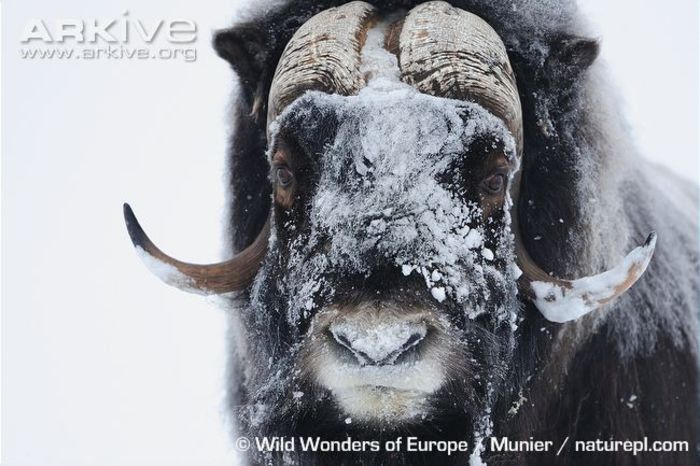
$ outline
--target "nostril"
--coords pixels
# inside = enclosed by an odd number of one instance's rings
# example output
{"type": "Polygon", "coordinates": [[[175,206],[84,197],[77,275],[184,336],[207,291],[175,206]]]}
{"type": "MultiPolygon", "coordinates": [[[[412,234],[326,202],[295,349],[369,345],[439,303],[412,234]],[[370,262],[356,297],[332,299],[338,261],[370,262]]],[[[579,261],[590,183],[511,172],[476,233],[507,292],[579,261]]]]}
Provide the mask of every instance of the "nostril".
{"type": "Polygon", "coordinates": [[[352,350],[352,345],[348,338],[339,332],[331,332],[334,337],[338,343],[350,350],[352,350]]]}
{"type": "Polygon", "coordinates": [[[343,334],[341,332],[330,330],[331,335],[332,335],[336,342],[340,344],[340,345],[348,350],[352,353],[355,353],[355,350],[352,348],[352,344],[348,338],[343,334]]]}
{"type": "Polygon", "coordinates": [[[394,364],[398,362],[402,362],[418,348],[421,342],[425,339],[427,332],[422,333],[412,333],[410,336],[401,347],[388,356],[382,364],[394,364]]]}
{"type": "Polygon", "coordinates": [[[421,342],[427,337],[427,326],[422,323],[404,323],[389,325],[380,325],[369,328],[356,327],[345,323],[340,324],[333,324],[329,327],[328,331],[337,345],[335,349],[340,350],[340,354],[361,365],[391,365],[399,362],[405,362],[409,355],[417,355],[416,351],[421,342]]]}
{"type": "Polygon", "coordinates": [[[404,352],[417,345],[425,338],[425,334],[417,333],[413,333],[409,338],[402,346],[401,350],[404,352]]]}

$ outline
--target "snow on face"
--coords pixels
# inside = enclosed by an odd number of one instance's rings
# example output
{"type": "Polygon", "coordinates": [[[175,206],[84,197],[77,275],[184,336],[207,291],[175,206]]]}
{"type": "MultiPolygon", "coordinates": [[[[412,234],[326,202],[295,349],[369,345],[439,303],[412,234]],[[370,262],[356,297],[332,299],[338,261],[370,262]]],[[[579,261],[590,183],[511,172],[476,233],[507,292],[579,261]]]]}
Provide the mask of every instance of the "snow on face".
{"type": "MultiPolygon", "coordinates": [[[[477,104],[424,95],[400,81],[396,57],[383,48],[384,31],[381,24],[369,31],[362,53],[361,74],[368,83],[356,96],[339,96],[310,91],[288,106],[270,127],[270,160],[280,144],[304,159],[303,170],[295,173],[297,187],[292,205],[275,206],[268,254],[251,292],[251,314],[261,335],[271,330],[283,335],[285,341],[275,345],[266,368],[255,375],[261,381],[251,417],[254,425],[266,408],[284,406],[285,394],[322,386],[346,415],[356,419],[423,419],[445,384],[454,379],[474,381],[464,389],[464,401],[496,384],[508,360],[519,311],[509,210],[512,204],[507,194],[495,206],[483,206],[474,169],[495,153],[508,160],[511,178],[518,168],[514,139],[502,121],[477,104]],[[356,322],[322,321],[337,307],[343,307],[349,294],[365,292],[362,303],[349,306],[366,317],[374,310],[378,315],[363,327],[356,322]],[[393,314],[367,301],[366,282],[375,290],[383,286],[373,273],[391,274],[396,308],[393,314]],[[350,365],[331,350],[325,330],[341,332],[351,347],[363,356],[350,365]],[[417,359],[393,359],[396,350],[413,336],[426,337],[417,359]],[[406,322],[409,309],[434,322],[406,322]],[[382,365],[364,364],[364,357],[390,362],[382,365]],[[412,303],[405,306],[401,299],[412,297],[412,303]],[[479,317],[479,323],[471,326],[467,321],[479,317]],[[368,314],[361,309],[363,304],[371,308],[368,314]],[[480,374],[471,378],[472,368],[480,374]]],[[[478,403],[490,404],[491,394],[478,403]]]]}
{"type": "Polygon", "coordinates": [[[373,81],[356,96],[345,97],[309,92],[286,109],[272,129],[275,136],[281,128],[297,128],[296,138],[302,147],[307,139],[316,141],[325,116],[332,115],[336,130],[321,150],[308,156],[316,167],[317,179],[305,202],[305,228],[277,218],[278,227],[289,231],[290,244],[273,244],[272,253],[279,254],[276,248],[289,249],[289,259],[279,287],[288,300],[288,321],[292,324],[330,300],[339,286],[337,276],[368,276],[378,267],[390,265],[406,276],[416,274],[422,278],[435,301],[457,304],[470,319],[491,310],[498,321],[515,321],[513,310],[500,307],[494,302],[516,293],[512,267],[502,266],[513,262],[512,243],[506,202],[501,223],[483,218],[483,211],[477,199],[459,197],[460,166],[468,157],[483,157],[483,150],[476,152],[477,141],[487,141],[491,149],[501,148],[512,163],[516,164],[513,138],[500,120],[477,104],[432,97],[384,77],[373,81]]]}

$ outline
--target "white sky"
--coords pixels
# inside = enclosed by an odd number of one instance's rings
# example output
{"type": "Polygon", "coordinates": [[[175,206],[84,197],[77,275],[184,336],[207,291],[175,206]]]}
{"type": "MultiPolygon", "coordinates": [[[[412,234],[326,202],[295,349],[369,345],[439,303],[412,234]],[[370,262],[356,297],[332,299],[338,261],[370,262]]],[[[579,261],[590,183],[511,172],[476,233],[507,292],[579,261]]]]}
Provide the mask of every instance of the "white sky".
{"type": "Polygon", "coordinates": [[[667,166],[680,175],[693,180],[698,178],[698,0],[674,0],[663,2],[652,0],[578,0],[580,4],[591,20],[592,26],[601,40],[601,57],[607,62],[618,89],[640,152],[647,157],[667,166]]]}
{"type": "MultiPolygon", "coordinates": [[[[9,0],[3,3],[3,74],[2,267],[2,358],[3,377],[2,458],[5,465],[143,465],[230,464],[234,456],[223,419],[224,323],[222,312],[197,297],[164,286],[148,273],[133,252],[121,219],[121,202],[130,201],[148,232],[167,251],[187,260],[207,262],[219,259],[223,197],[222,178],[227,128],[227,105],[231,90],[231,71],[209,48],[209,31],[230,24],[235,0],[184,1],[149,0],[136,3],[77,0],[9,0]],[[198,59],[195,64],[161,61],[44,62],[18,59],[20,34],[28,18],[117,18],[128,8],[132,17],[151,22],[163,18],[189,17],[199,23],[198,59]]],[[[585,4],[603,40],[603,58],[609,62],[630,113],[630,121],[644,153],[690,179],[698,178],[697,6],[694,0],[653,1],[586,0],[585,4]]]]}

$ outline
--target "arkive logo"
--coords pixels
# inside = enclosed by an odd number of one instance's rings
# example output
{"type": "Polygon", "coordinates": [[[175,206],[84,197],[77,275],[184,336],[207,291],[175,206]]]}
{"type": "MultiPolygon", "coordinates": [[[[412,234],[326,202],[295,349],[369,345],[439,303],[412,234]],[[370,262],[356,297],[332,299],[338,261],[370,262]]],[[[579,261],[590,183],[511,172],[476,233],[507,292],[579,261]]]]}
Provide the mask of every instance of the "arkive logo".
{"type": "Polygon", "coordinates": [[[197,38],[197,24],[194,20],[180,18],[155,20],[149,21],[131,17],[128,11],[116,18],[106,19],[58,19],[54,20],[36,19],[29,19],[19,40],[25,44],[119,44],[126,44],[136,40],[143,44],[151,44],[160,40],[175,44],[193,43],[197,38]]]}
{"type": "Polygon", "coordinates": [[[33,60],[89,61],[102,60],[127,60],[140,61],[181,60],[187,62],[195,62],[197,57],[197,49],[193,43],[197,40],[198,26],[194,20],[183,18],[175,18],[146,20],[130,15],[128,11],[119,16],[106,19],[31,19],[27,21],[20,38],[21,46],[19,52],[22,59],[33,60]]]}

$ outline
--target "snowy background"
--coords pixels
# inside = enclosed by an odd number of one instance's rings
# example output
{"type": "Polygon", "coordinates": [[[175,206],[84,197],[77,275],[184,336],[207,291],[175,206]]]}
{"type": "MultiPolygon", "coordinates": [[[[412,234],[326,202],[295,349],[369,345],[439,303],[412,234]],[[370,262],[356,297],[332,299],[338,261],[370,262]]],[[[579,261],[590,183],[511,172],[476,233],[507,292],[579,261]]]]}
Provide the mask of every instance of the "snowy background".
{"type": "MultiPolygon", "coordinates": [[[[192,261],[210,262],[220,259],[223,194],[222,178],[229,102],[233,88],[231,70],[209,47],[210,30],[229,25],[240,3],[234,0],[118,2],[78,0],[9,0],[3,4],[2,21],[3,73],[2,266],[2,463],[9,465],[188,465],[231,464],[235,459],[223,414],[224,320],[221,312],[198,296],[189,295],[161,284],[147,272],[132,250],[121,218],[121,202],[130,201],[148,232],[165,251],[192,261]],[[126,10],[145,21],[182,17],[197,21],[199,29],[197,62],[105,60],[95,62],[20,60],[18,50],[22,30],[29,18],[117,18],[126,10]]],[[[698,179],[698,14],[696,1],[585,0],[583,7],[602,41],[602,57],[608,62],[643,153],[686,178],[698,179]]]]}

